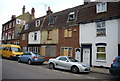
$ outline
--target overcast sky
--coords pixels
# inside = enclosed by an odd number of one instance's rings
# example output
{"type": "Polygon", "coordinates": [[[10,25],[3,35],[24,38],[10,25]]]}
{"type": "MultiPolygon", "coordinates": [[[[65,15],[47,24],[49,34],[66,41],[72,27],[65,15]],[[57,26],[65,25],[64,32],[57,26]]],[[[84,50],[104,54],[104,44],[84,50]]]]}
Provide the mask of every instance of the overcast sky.
{"type": "Polygon", "coordinates": [[[35,9],[35,16],[36,18],[39,17],[46,15],[46,10],[48,6],[50,6],[52,11],[55,12],[57,12],[65,9],[70,8],[83,4],[83,0],[0,0],[0,40],[1,38],[2,28],[2,24],[3,24],[10,20],[12,15],[14,15],[18,16],[22,14],[22,8],[24,4],[26,8],[26,10],[24,11],[32,13],[31,12],[32,7],[36,8],[35,9]]]}

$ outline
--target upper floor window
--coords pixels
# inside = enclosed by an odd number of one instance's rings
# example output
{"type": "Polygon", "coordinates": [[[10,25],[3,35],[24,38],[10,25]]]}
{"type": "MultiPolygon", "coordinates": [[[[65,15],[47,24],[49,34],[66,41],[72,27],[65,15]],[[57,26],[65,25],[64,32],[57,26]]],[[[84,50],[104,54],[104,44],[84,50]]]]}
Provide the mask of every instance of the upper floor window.
{"type": "Polygon", "coordinates": [[[105,3],[100,3],[96,5],[96,11],[97,13],[106,12],[107,10],[107,3],[103,2],[105,3]]]}
{"type": "Polygon", "coordinates": [[[22,36],[22,40],[26,40],[26,35],[24,33],[22,36]]]}
{"type": "Polygon", "coordinates": [[[36,27],[40,26],[40,20],[36,20],[36,27]]]}
{"type": "Polygon", "coordinates": [[[76,13],[77,12],[74,11],[70,12],[68,17],[68,21],[72,21],[76,19],[76,13]]]}
{"type": "Polygon", "coordinates": [[[102,22],[96,22],[96,32],[97,36],[106,36],[106,30],[105,21],[100,21],[102,22]]]}
{"type": "Polygon", "coordinates": [[[28,24],[25,24],[24,26],[24,30],[27,30],[28,28],[28,24]]]}
{"type": "Polygon", "coordinates": [[[12,31],[9,31],[8,34],[8,39],[12,39],[12,31]]]}
{"type": "Polygon", "coordinates": [[[56,16],[53,16],[49,18],[49,25],[54,25],[56,21],[56,16]]]}
{"type": "Polygon", "coordinates": [[[70,27],[69,29],[65,29],[64,32],[64,37],[72,37],[72,29],[70,27]]]}
{"type": "Polygon", "coordinates": [[[35,32],[34,35],[34,40],[37,40],[37,32],[35,32]]]}
{"type": "Polygon", "coordinates": [[[52,30],[48,30],[48,35],[47,39],[50,40],[52,39],[52,30]]]}
{"type": "Polygon", "coordinates": [[[12,26],[12,23],[9,23],[9,28],[13,27],[12,26]]]}

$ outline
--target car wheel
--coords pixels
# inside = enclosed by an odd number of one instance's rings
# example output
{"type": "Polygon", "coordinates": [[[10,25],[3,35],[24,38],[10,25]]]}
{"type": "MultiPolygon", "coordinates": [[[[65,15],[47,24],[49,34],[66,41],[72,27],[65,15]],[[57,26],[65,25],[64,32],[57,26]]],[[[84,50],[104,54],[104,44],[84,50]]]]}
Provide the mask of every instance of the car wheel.
{"type": "Polygon", "coordinates": [[[21,62],[20,58],[18,58],[18,62],[21,62]]]}
{"type": "Polygon", "coordinates": [[[32,63],[32,62],[29,58],[28,63],[30,66],[32,63]]]}
{"type": "Polygon", "coordinates": [[[54,64],[52,63],[49,64],[49,69],[54,69],[54,64]]]}
{"type": "Polygon", "coordinates": [[[11,55],[9,59],[12,60],[13,59],[11,55]]]}
{"type": "Polygon", "coordinates": [[[44,63],[42,62],[38,63],[42,65],[44,63]]]}
{"type": "Polygon", "coordinates": [[[78,73],[79,71],[78,67],[74,66],[71,68],[71,72],[74,73],[78,73]]]}

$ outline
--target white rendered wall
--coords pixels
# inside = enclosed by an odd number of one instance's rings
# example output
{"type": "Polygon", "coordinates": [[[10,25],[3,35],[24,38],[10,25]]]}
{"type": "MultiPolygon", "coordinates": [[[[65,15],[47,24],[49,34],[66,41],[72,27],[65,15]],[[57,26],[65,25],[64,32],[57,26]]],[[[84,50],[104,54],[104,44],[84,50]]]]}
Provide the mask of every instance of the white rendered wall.
{"type": "Polygon", "coordinates": [[[41,40],[40,42],[41,36],[41,32],[40,31],[34,31],[35,32],[30,32],[29,35],[28,45],[29,44],[40,44],[41,40]],[[34,33],[36,32],[37,34],[37,40],[34,40],[34,33]]]}
{"type": "Polygon", "coordinates": [[[96,36],[96,26],[95,22],[91,23],[84,24],[80,24],[80,44],[92,44],[92,65],[98,66],[103,65],[101,66],[109,67],[112,61],[118,54],[118,19],[114,19],[116,20],[110,20],[106,21],[106,36],[102,37],[100,37],[96,36]],[[96,46],[95,44],[97,43],[107,43],[106,50],[106,61],[102,62],[104,61],[98,61],[96,58],[96,53],[97,51],[96,46]]]}

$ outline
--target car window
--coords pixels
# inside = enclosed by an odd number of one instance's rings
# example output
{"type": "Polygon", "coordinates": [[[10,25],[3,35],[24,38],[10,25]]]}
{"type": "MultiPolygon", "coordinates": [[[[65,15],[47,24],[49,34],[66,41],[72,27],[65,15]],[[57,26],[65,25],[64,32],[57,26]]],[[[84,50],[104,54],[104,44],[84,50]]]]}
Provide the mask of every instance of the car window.
{"type": "Polygon", "coordinates": [[[118,58],[118,63],[120,63],[120,58],[118,58]]]}
{"type": "Polygon", "coordinates": [[[68,59],[65,57],[60,57],[59,60],[66,61],[68,59]]]}
{"type": "Polygon", "coordinates": [[[8,51],[9,48],[8,47],[4,47],[3,50],[8,51]]]}
{"type": "Polygon", "coordinates": [[[79,61],[72,57],[68,57],[71,62],[79,62],[79,61]]]}
{"type": "Polygon", "coordinates": [[[31,53],[27,52],[25,52],[24,55],[31,55],[31,53]]]}

